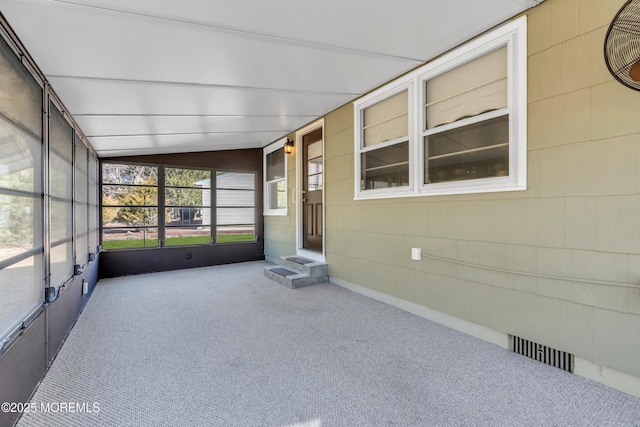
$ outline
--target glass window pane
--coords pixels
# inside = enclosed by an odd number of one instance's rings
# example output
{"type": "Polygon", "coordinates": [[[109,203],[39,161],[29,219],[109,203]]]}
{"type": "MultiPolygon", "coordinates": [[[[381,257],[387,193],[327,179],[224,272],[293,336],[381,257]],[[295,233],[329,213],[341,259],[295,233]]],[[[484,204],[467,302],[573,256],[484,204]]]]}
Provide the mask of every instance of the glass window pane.
{"type": "Polygon", "coordinates": [[[254,208],[220,208],[220,206],[217,210],[217,225],[242,225],[253,224],[255,219],[254,216],[254,208]]]}
{"type": "Polygon", "coordinates": [[[165,211],[165,225],[168,227],[175,227],[191,225],[195,228],[207,225],[211,225],[211,208],[189,207],[180,207],[178,208],[167,208],[165,211]]]}
{"type": "Polygon", "coordinates": [[[217,172],[216,181],[216,187],[219,189],[234,189],[255,190],[255,175],[252,173],[224,172],[217,172]]]}
{"type": "Polygon", "coordinates": [[[157,167],[136,165],[130,165],[103,163],[102,166],[102,182],[106,184],[145,185],[157,185],[157,167]]]}
{"type": "Polygon", "coordinates": [[[407,186],[409,185],[409,149],[408,142],[402,143],[364,153],[362,154],[361,159],[362,178],[361,185],[361,190],[372,189],[376,189],[407,186]]]}
{"type": "Polygon", "coordinates": [[[322,140],[315,142],[308,145],[308,154],[307,158],[310,159],[315,159],[322,156],[322,140]]]}
{"type": "Polygon", "coordinates": [[[323,172],[323,157],[319,157],[308,161],[308,174],[311,175],[321,173],[323,172]]]}
{"type": "Polygon", "coordinates": [[[42,246],[41,231],[39,226],[41,214],[41,199],[30,197],[12,196],[0,194],[0,262],[35,248],[42,246]]]}
{"type": "Polygon", "coordinates": [[[308,182],[307,191],[315,191],[322,190],[322,186],[323,184],[322,179],[323,175],[321,174],[315,174],[317,175],[312,175],[308,176],[308,182]]]}
{"type": "Polygon", "coordinates": [[[165,186],[188,187],[210,187],[210,171],[206,170],[190,169],[166,168],[165,171],[165,186]]]}
{"type": "Polygon", "coordinates": [[[390,140],[408,135],[408,91],[405,90],[373,105],[363,110],[363,131],[364,147],[370,146],[390,140]]]}
{"type": "Polygon", "coordinates": [[[50,143],[50,151],[54,151],[59,157],[71,161],[72,157],[73,143],[73,131],[71,126],[64,118],[63,114],[55,107],[53,103],[50,103],[49,137],[50,143]]]}
{"type": "Polygon", "coordinates": [[[431,183],[484,178],[502,176],[507,176],[509,172],[509,120],[507,115],[449,131],[425,137],[426,168],[425,173],[425,183],[431,183]]]}
{"type": "Polygon", "coordinates": [[[75,193],[74,198],[76,201],[85,202],[87,201],[88,193],[87,156],[87,150],[83,143],[76,136],[75,155],[75,193]]]}
{"type": "Polygon", "coordinates": [[[52,247],[50,253],[50,282],[51,286],[57,287],[73,275],[72,242],[70,241],[52,247]]]}
{"type": "Polygon", "coordinates": [[[157,228],[121,228],[117,229],[109,228],[103,228],[102,245],[104,249],[140,248],[143,247],[158,247],[158,239],[157,228]]]}
{"type": "Polygon", "coordinates": [[[507,50],[506,46],[434,78],[426,82],[426,110],[427,130],[432,128],[486,112],[507,107],[507,50]]]}
{"type": "Polygon", "coordinates": [[[38,193],[41,192],[41,142],[22,133],[0,121],[0,187],[38,193]]]}
{"type": "Polygon", "coordinates": [[[285,174],[285,160],[284,147],[277,150],[266,155],[266,168],[267,181],[270,181],[278,179],[284,178],[285,174]]]}
{"type": "Polygon", "coordinates": [[[157,187],[143,186],[129,186],[105,185],[102,187],[103,199],[103,206],[157,206],[158,202],[157,195],[157,187]]]}
{"type": "Polygon", "coordinates": [[[87,210],[87,205],[83,203],[77,203],[76,206],[75,218],[76,236],[76,248],[75,246],[76,254],[76,264],[84,265],[88,260],[88,233],[87,210]]]}
{"type": "Polygon", "coordinates": [[[168,206],[205,206],[210,205],[210,199],[211,189],[195,189],[173,188],[166,188],[165,193],[166,198],[165,205],[168,206]]]}
{"type": "Polygon", "coordinates": [[[67,199],[71,200],[72,196],[72,169],[70,160],[64,159],[55,153],[51,153],[49,163],[50,161],[50,186],[51,184],[50,194],[55,197],[67,199]]]}
{"type": "Polygon", "coordinates": [[[194,245],[211,244],[211,227],[188,227],[186,228],[182,227],[180,228],[167,228],[166,231],[165,246],[190,245],[194,245]]]}
{"type": "Polygon", "coordinates": [[[0,40],[0,113],[12,121],[21,125],[37,139],[41,139],[42,133],[42,89],[3,40],[0,40]]]}
{"type": "Polygon", "coordinates": [[[254,199],[255,195],[255,191],[239,190],[217,190],[217,207],[253,207],[255,201],[254,199]]]}
{"type": "Polygon", "coordinates": [[[103,227],[134,227],[157,226],[157,208],[128,207],[116,208],[106,207],[102,209],[103,217],[103,227]]]}
{"type": "Polygon", "coordinates": [[[89,158],[88,176],[89,182],[89,194],[88,198],[89,206],[89,246],[91,253],[95,252],[98,244],[98,184],[97,172],[98,170],[98,160],[91,154],[89,158]]]}
{"type": "Polygon", "coordinates": [[[279,180],[281,181],[273,182],[267,184],[267,191],[269,192],[268,201],[269,201],[268,208],[271,209],[282,209],[286,208],[287,195],[286,180],[279,180]]]}
{"type": "Polygon", "coordinates": [[[44,286],[42,266],[42,255],[38,254],[0,270],[0,305],[0,339],[20,324],[23,319],[37,308],[44,300],[44,286]]]}
{"type": "Polygon", "coordinates": [[[254,207],[255,195],[255,173],[217,172],[217,183],[216,198],[218,205],[216,212],[216,243],[223,243],[237,241],[255,241],[255,211],[254,207]]]}
{"type": "Polygon", "coordinates": [[[51,240],[52,244],[59,241],[72,238],[72,201],[64,201],[52,200],[50,205],[51,225],[51,240]]]}
{"type": "Polygon", "coordinates": [[[228,243],[248,241],[256,241],[255,229],[253,225],[248,225],[246,226],[218,226],[217,229],[216,239],[216,243],[228,243]]]}

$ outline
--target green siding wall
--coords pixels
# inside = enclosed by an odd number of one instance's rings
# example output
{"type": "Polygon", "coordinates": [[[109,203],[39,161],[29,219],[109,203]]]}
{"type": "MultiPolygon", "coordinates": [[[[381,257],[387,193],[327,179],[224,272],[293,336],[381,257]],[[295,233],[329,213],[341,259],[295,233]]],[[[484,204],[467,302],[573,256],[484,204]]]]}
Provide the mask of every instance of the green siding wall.
{"type": "MultiPolygon", "coordinates": [[[[528,12],[528,99],[528,191],[359,201],[353,201],[353,107],[349,104],[325,116],[326,192],[326,254],[330,276],[428,307],[506,333],[517,335],[576,355],[600,365],[640,376],[640,205],[640,94],[617,84],[606,70],[601,50],[607,26],[622,3],[596,0],[548,0],[528,12]],[[411,247],[420,247],[424,253],[461,262],[526,273],[500,272],[432,259],[410,261],[411,247]]],[[[295,223],[291,218],[266,220],[266,229],[273,242],[266,245],[268,254],[294,253],[295,223]]]]}

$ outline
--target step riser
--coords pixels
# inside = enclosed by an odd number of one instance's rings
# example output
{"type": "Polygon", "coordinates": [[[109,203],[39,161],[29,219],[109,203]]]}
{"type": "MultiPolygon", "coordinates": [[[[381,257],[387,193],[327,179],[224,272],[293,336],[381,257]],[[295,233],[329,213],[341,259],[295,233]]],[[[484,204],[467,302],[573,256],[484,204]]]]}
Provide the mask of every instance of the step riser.
{"type": "Polygon", "coordinates": [[[307,275],[299,274],[288,276],[283,276],[277,273],[273,272],[267,267],[265,267],[264,272],[264,276],[282,285],[292,289],[298,288],[311,285],[325,281],[325,280],[318,281],[317,279],[307,275]]]}
{"type": "Polygon", "coordinates": [[[310,275],[310,276],[319,278],[328,275],[328,268],[327,264],[323,263],[301,264],[288,260],[287,257],[282,257],[281,260],[283,266],[288,269],[294,271],[301,273],[310,275]]]}
{"type": "Polygon", "coordinates": [[[298,288],[324,282],[328,282],[328,267],[326,263],[311,261],[305,264],[301,264],[290,260],[287,258],[296,258],[291,256],[280,257],[280,263],[273,266],[264,267],[264,275],[268,278],[274,281],[290,288],[298,288]],[[297,274],[283,275],[271,270],[283,269],[283,268],[297,274]]]}

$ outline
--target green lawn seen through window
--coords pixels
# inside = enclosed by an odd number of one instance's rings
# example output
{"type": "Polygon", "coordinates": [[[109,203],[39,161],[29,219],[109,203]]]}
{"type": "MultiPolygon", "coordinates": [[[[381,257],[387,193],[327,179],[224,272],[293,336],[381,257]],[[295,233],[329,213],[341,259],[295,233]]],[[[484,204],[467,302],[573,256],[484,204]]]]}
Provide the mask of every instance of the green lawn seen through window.
{"type": "MultiPolygon", "coordinates": [[[[157,239],[127,239],[117,240],[107,240],[103,241],[103,249],[110,249],[139,248],[146,247],[156,247],[158,243],[157,239]]],[[[166,239],[166,246],[197,245],[208,244],[210,240],[210,236],[187,236],[183,237],[171,238],[166,239]]],[[[242,242],[251,241],[255,241],[255,234],[227,234],[223,235],[218,235],[216,239],[217,243],[242,242]]]]}

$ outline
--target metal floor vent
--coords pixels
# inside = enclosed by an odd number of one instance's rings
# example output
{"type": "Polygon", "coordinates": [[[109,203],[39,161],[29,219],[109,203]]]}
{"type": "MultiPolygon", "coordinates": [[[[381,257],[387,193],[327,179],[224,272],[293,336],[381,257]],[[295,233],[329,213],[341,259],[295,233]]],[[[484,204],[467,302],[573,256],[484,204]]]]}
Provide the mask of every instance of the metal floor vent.
{"type": "Polygon", "coordinates": [[[546,364],[553,366],[571,373],[574,371],[574,355],[565,351],[561,351],[515,336],[509,335],[509,348],[516,353],[546,364]]]}

